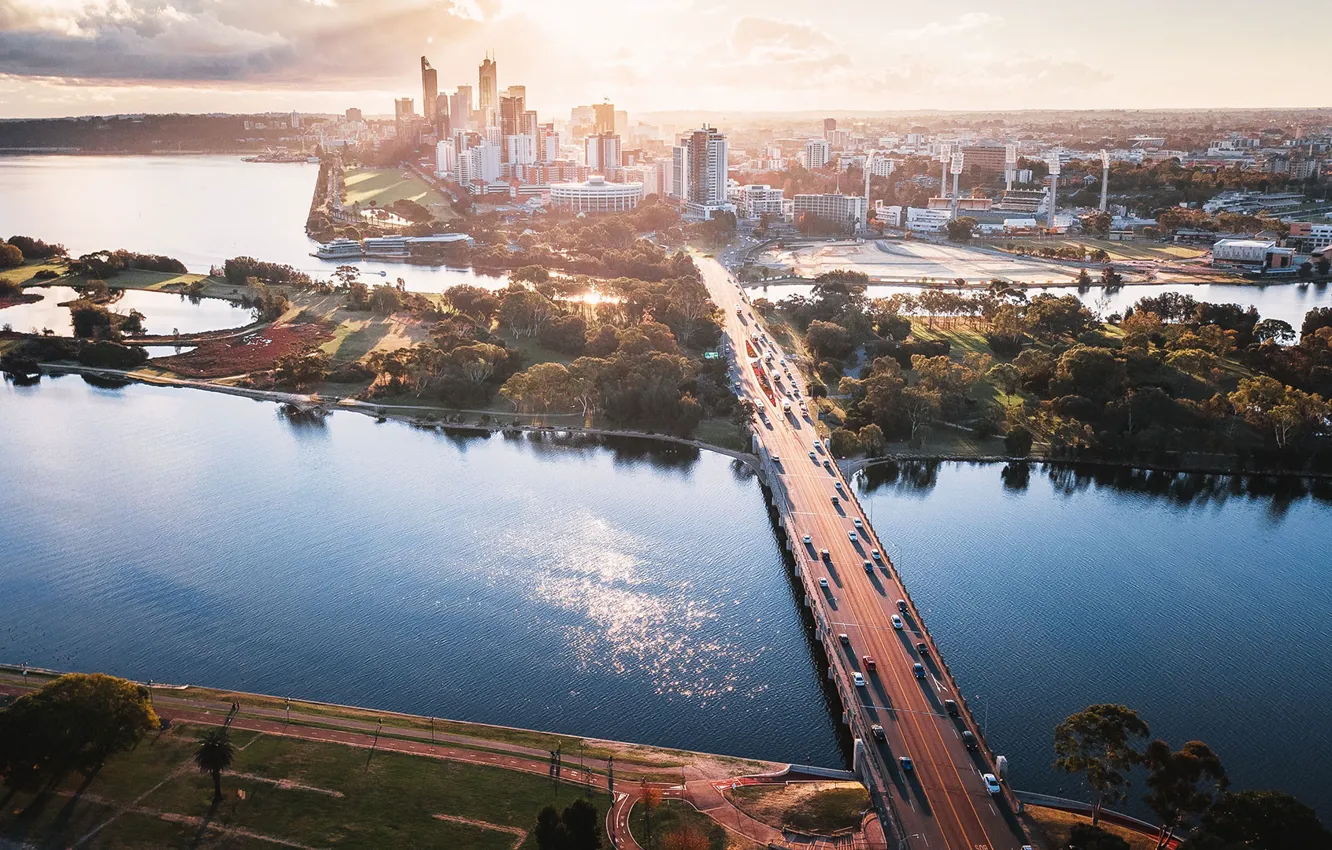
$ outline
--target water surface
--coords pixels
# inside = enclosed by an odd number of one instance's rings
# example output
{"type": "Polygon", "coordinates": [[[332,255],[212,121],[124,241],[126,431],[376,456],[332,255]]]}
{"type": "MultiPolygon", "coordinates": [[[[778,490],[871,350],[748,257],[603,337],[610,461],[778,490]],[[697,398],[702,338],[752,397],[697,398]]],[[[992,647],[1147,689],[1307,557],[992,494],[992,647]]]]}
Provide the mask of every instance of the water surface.
{"type": "MultiPolygon", "coordinates": [[[[191,298],[174,293],[126,289],[121,296],[106,306],[112,311],[126,316],[133,309],[145,315],[144,325],[146,333],[160,335],[201,333],[245,326],[254,321],[254,310],[224,299],[212,298],[191,298]]],[[[52,330],[57,336],[71,336],[73,332],[70,312],[67,303],[80,297],[78,291],[70,286],[56,285],[30,288],[24,292],[43,296],[41,300],[0,309],[0,326],[10,325],[14,331],[39,333],[46,329],[52,330]]]]}

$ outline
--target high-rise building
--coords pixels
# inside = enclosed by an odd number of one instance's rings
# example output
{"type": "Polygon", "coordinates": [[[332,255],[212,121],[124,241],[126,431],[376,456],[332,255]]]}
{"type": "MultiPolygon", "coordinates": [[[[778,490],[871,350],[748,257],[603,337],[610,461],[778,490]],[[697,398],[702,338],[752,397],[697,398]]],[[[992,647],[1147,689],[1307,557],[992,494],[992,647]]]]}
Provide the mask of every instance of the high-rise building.
{"type": "Polygon", "coordinates": [[[596,121],[595,110],[593,106],[574,106],[570,112],[570,121],[571,129],[577,127],[593,127],[596,121]]]}
{"type": "Polygon", "coordinates": [[[536,152],[536,141],[534,137],[527,135],[510,135],[505,137],[505,161],[511,165],[528,165],[533,164],[537,161],[536,152]]]}
{"type": "Polygon", "coordinates": [[[833,118],[825,118],[823,121],[823,132],[825,139],[833,131],[837,129],[837,121],[833,118]]]}
{"type": "Polygon", "coordinates": [[[525,135],[536,137],[538,135],[539,127],[536,110],[525,110],[522,115],[519,126],[519,133],[525,135]]]}
{"type": "Polygon", "coordinates": [[[499,107],[497,81],[497,63],[487,56],[479,68],[479,86],[478,90],[480,119],[484,127],[494,125],[498,122],[498,111],[499,107]]]}
{"type": "Polygon", "coordinates": [[[726,135],[706,126],[682,137],[673,149],[671,193],[685,203],[687,212],[709,218],[715,212],[731,208],[726,198],[728,145],[726,135]]]}
{"type": "Polygon", "coordinates": [[[523,97],[506,93],[499,98],[499,125],[501,129],[501,135],[506,137],[519,134],[522,115],[525,111],[525,103],[523,97]]]}
{"type": "Polygon", "coordinates": [[[457,92],[449,97],[449,105],[450,125],[453,131],[469,129],[472,123],[472,115],[473,107],[471,86],[462,85],[457,88],[457,92]]]}
{"type": "Polygon", "coordinates": [[[615,122],[615,112],[614,105],[608,102],[593,105],[594,117],[594,132],[599,135],[604,134],[612,134],[616,133],[615,122]]]}
{"type": "Polygon", "coordinates": [[[395,120],[400,121],[415,117],[414,108],[414,102],[412,98],[399,98],[395,100],[395,120]]]}
{"type": "Polygon", "coordinates": [[[426,122],[433,126],[437,125],[438,118],[436,108],[439,89],[437,72],[430,64],[426,56],[422,56],[420,60],[422,88],[423,115],[426,122]]]}
{"type": "Polygon", "coordinates": [[[987,175],[1004,173],[1006,158],[1006,145],[971,145],[962,147],[961,151],[967,169],[978,168],[982,173],[987,175]]]}
{"type": "Polygon", "coordinates": [[[818,169],[826,167],[831,158],[831,146],[826,139],[810,139],[805,144],[804,149],[805,167],[809,169],[818,169]]]}
{"type": "Polygon", "coordinates": [[[349,123],[360,123],[364,121],[363,117],[362,110],[358,108],[348,108],[345,113],[345,120],[349,123]]]}
{"type": "Polygon", "coordinates": [[[613,133],[601,133],[587,137],[585,145],[587,166],[593,172],[608,176],[614,176],[622,166],[620,138],[613,133]]]}
{"type": "Polygon", "coordinates": [[[451,139],[445,139],[438,142],[436,146],[436,173],[441,176],[455,172],[457,168],[457,150],[455,141],[451,139]]]}
{"type": "Polygon", "coordinates": [[[536,151],[539,163],[552,163],[560,159],[560,136],[555,130],[553,124],[540,125],[536,134],[537,144],[536,151]]]}

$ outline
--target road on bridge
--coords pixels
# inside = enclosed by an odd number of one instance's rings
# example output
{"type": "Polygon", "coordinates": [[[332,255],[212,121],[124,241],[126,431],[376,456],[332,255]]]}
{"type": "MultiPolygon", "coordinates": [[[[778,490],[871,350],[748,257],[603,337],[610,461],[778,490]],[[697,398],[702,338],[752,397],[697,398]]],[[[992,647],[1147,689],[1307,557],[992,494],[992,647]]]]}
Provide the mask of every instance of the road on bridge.
{"type": "Polygon", "coordinates": [[[1020,850],[1021,830],[1004,795],[989,792],[982,775],[997,773],[967,707],[873,530],[814,428],[814,412],[799,409],[807,394],[795,369],[788,376],[781,362],[788,356],[762,334],[742,289],[717,259],[697,257],[711,299],[725,312],[724,328],[737,366],[738,393],[765,414],[755,425],[767,469],[775,475],[773,491],[793,535],[793,556],[808,577],[805,587],[821,597],[810,601],[826,633],[820,637],[835,667],[854,736],[862,741],[868,767],[861,771],[877,800],[888,805],[897,824],[884,829],[910,850],[1020,850]],[[747,352],[746,339],[754,346],[771,381],[775,403],[765,394],[747,352]],[[959,717],[950,716],[949,701],[957,703],[959,717]],[[882,726],[883,741],[872,732],[873,725],[882,726]],[[902,756],[912,761],[912,770],[904,770],[902,756]],[[791,412],[783,412],[782,400],[791,401],[791,412]],[[978,739],[969,747],[963,731],[978,739]],[[863,677],[864,685],[851,684],[857,674],[863,677]]]}

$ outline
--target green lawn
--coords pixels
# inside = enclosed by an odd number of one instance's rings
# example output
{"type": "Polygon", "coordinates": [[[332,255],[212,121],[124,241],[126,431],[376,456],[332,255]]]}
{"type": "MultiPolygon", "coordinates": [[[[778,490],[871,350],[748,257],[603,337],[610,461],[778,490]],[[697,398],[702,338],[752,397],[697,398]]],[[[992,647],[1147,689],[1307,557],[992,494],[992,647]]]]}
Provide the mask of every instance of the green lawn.
{"type": "MultiPolygon", "coordinates": [[[[319,847],[461,847],[508,850],[519,844],[517,829],[529,832],[541,807],[548,804],[568,805],[580,790],[565,784],[557,788],[544,776],[381,751],[240,731],[234,736],[238,749],[231,774],[223,777],[225,800],[210,814],[212,781],[188,762],[198,728],[181,725],[157,737],[146,739],[135,751],[113,758],[77,799],[65,795],[78,788],[74,779],[44,803],[22,794],[6,801],[0,814],[0,836],[64,846],[102,825],[87,847],[189,847],[201,835],[200,846],[274,846],[253,836],[319,847]],[[108,818],[117,808],[133,804],[135,810],[113,820],[108,818]],[[204,817],[215,827],[251,835],[202,830],[204,817]]],[[[603,813],[609,801],[605,794],[592,794],[591,799],[603,813]]],[[[528,834],[521,847],[536,846],[528,834]]]]}
{"type": "Polygon", "coordinates": [[[366,207],[372,200],[382,207],[403,199],[411,200],[425,206],[438,220],[447,221],[455,216],[448,197],[434,189],[413,172],[405,168],[374,169],[370,168],[349,168],[344,170],[346,193],[345,203],[349,206],[358,202],[366,207]]]}
{"type": "Polygon", "coordinates": [[[1104,250],[1111,260],[1152,260],[1175,261],[1195,259],[1204,255],[1205,251],[1194,246],[1158,243],[1153,241],[1138,241],[1122,242],[1093,238],[1039,240],[1021,239],[1007,240],[1003,239],[993,240],[986,244],[1003,249],[1008,244],[1025,248],[1056,247],[1083,247],[1089,252],[1097,248],[1104,250]]]}

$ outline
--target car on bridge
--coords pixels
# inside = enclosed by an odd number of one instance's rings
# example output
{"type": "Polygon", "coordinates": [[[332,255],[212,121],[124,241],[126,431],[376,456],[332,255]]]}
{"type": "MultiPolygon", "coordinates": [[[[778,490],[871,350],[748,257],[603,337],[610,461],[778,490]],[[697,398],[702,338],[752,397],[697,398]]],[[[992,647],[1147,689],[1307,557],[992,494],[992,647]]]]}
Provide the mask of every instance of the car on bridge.
{"type": "Polygon", "coordinates": [[[827,589],[829,586],[827,578],[821,576],[818,580],[819,586],[824,589],[827,589]]]}
{"type": "Polygon", "coordinates": [[[928,644],[923,641],[916,643],[916,648],[919,653],[923,656],[927,656],[929,652],[928,644]]]}
{"type": "Polygon", "coordinates": [[[944,701],[945,708],[947,713],[950,717],[956,718],[960,716],[958,705],[954,700],[949,699],[944,701]]]}
{"type": "Polygon", "coordinates": [[[917,679],[922,679],[926,678],[926,671],[922,663],[918,663],[913,664],[913,673],[917,679]]]}
{"type": "Polygon", "coordinates": [[[856,687],[866,687],[866,681],[864,677],[861,673],[857,672],[853,674],[853,682],[856,687]]]}
{"type": "Polygon", "coordinates": [[[849,635],[846,633],[839,633],[838,638],[840,643],[844,645],[849,645],[850,643],[849,635]]]}
{"type": "Polygon", "coordinates": [[[904,599],[899,599],[896,601],[896,605],[900,613],[906,613],[907,609],[907,605],[904,599]]]}
{"type": "Polygon", "coordinates": [[[961,734],[961,738],[967,749],[973,751],[978,748],[978,742],[974,733],[969,730],[964,730],[961,734]]]}
{"type": "Polygon", "coordinates": [[[891,618],[893,629],[900,630],[904,629],[904,624],[902,618],[898,615],[894,614],[891,618]]]}
{"type": "Polygon", "coordinates": [[[854,531],[848,531],[849,542],[855,543],[858,542],[858,534],[854,531]]]}
{"type": "Polygon", "coordinates": [[[828,549],[820,549],[820,557],[822,561],[826,562],[830,562],[830,554],[828,549]]]}
{"type": "Polygon", "coordinates": [[[866,655],[862,657],[862,662],[868,672],[874,672],[877,668],[876,663],[872,656],[866,655]]]}
{"type": "Polygon", "coordinates": [[[853,520],[853,525],[858,529],[863,529],[863,523],[861,519],[857,518],[853,520]]]}
{"type": "Polygon", "coordinates": [[[993,795],[1000,795],[1002,790],[1000,784],[995,776],[989,773],[984,773],[982,778],[988,792],[993,795]]]}
{"type": "Polygon", "coordinates": [[[904,773],[914,773],[914,764],[911,758],[906,756],[899,757],[899,763],[904,773]]]}
{"type": "Polygon", "coordinates": [[[810,545],[812,541],[811,535],[805,534],[802,539],[804,544],[810,545]]]}
{"type": "Polygon", "coordinates": [[[863,563],[864,568],[867,573],[873,573],[874,567],[873,563],[866,559],[863,563]]]}
{"type": "Polygon", "coordinates": [[[874,561],[881,561],[881,555],[879,550],[875,549],[870,551],[871,556],[874,561]]]}
{"type": "Polygon", "coordinates": [[[886,735],[881,724],[871,724],[871,735],[877,740],[882,742],[886,740],[886,735]]]}

